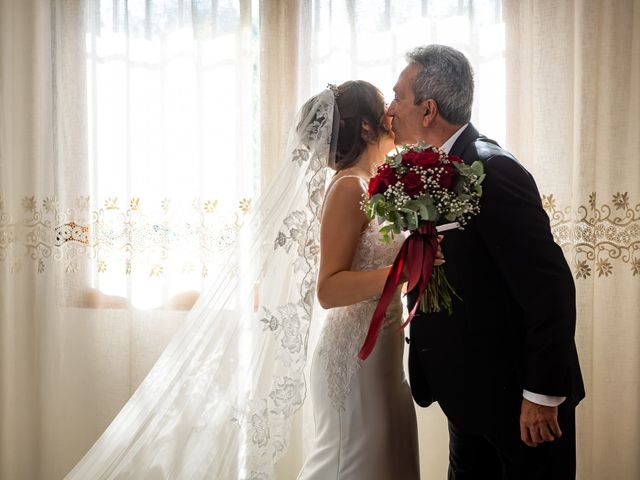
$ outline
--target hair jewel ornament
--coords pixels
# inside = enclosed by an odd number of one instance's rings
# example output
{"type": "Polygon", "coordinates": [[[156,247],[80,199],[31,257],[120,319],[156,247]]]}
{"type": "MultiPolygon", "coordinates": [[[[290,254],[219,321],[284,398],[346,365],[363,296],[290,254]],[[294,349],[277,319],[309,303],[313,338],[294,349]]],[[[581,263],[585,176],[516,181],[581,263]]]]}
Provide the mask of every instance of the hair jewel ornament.
{"type": "Polygon", "coordinates": [[[337,99],[339,96],[340,94],[337,85],[330,83],[328,83],[326,88],[332,91],[335,99],[337,99]]]}

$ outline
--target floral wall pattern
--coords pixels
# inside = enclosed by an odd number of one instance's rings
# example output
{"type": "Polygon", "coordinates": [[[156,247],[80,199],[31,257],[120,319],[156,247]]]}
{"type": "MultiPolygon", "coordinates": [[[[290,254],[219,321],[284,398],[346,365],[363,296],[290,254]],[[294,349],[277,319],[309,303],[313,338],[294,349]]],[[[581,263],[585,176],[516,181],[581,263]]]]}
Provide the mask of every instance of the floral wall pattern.
{"type": "Polygon", "coordinates": [[[640,276],[640,203],[633,204],[627,192],[615,192],[608,203],[599,203],[599,199],[594,191],[589,195],[587,205],[581,205],[574,209],[570,206],[562,207],[557,206],[557,201],[553,194],[542,195],[542,203],[550,218],[552,232],[556,241],[562,248],[569,261],[577,280],[588,278],[592,275],[600,277],[609,277],[620,269],[627,268],[633,277],[640,276]]]}

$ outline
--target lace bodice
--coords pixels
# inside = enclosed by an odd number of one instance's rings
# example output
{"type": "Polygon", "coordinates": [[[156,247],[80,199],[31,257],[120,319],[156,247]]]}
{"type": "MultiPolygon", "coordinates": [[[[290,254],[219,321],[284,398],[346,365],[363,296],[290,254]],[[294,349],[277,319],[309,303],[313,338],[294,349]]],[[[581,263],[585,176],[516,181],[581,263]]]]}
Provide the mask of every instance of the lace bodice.
{"type": "MultiPolygon", "coordinates": [[[[344,400],[348,394],[350,380],[359,367],[361,361],[356,357],[366,336],[371,318],[379,300],[379,296],[349,306],[334,308],[329,310],[320,336],[317,353],[324,366],[329,388],[329,396],[337,408],[341,408],[344,400]]],[[[380,239],[377,222],[371,221],[361,235],[351,266],[351,271],[365,271],[388,266],[392,264],[405,238],[398,236],[389,244],[384,244],[380,239]]],[[[397,292],[386,313],[383,328],[396,328],[401,325],[402,315],[402,305],[399,292],[397,292]]]]}

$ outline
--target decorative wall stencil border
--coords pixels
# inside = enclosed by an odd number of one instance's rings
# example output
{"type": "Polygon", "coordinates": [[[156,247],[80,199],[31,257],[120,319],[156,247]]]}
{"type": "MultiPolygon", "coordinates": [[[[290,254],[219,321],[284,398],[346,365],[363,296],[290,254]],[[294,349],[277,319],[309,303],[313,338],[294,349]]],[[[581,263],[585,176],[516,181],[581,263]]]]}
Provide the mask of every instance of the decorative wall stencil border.
{"type": "Polygon", "coordinates": [[[203,277],[207,276],[207,263],[233,246],[246,216],[252,209],[252,198],[241,198],[235,210],[224,212],[219,208],[219,200],[195,198],[188,209],[175,210],[171,198],[163,198],[158,205],[149,204],[147,209],[140,198],[132,198],[123,207],[118,197],[107,198],[100,209],[90,210],[90,196],[78,196],[71,208],[62,209],[56,195],[41,200],[33,196],[24,196],[20,202],[22,213],[13,215],[6,211],[6,202],[0,194],[0,262],[7,264],[12,273],[20,270],[25,259],[35,262],[39,273],[43,273],[51,261],[63,262],[67,273],[76,273],[83,261],[91,260],[97,273],[106,273],[116,263],[123,263],[123,274],[130,275],[135,266],[145,268],[150,277],[163,274],[169,261],[179,253],[182,271],[187,274],[199,268],[203,277]]]}
{"type": "Polygon", "coordinates": [[[640,276],[640,204],[631,205],[628,192],[618,192],[612,195],[610,203],[597,204],[596,192],[589,194],[588,205],[579,205],[574,212],[570,205],[559,210],[556,206],[556,199],[553,194],[542,195],[542,204],[550,218],[551,228],[555,241],[561,246],[572,266],[576,279],[586,279],[593,274],[599,277],[608,277],[614,274],[614,264],[619,263],[628,265],[633,276],[640,276]]]}

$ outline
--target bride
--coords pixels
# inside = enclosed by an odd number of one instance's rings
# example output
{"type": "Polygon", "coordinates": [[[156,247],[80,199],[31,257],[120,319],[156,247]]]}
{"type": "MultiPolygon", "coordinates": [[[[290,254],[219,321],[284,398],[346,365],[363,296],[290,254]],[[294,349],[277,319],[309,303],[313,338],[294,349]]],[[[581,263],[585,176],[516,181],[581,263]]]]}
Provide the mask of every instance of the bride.
{"type": "Polygon", "coordinates": [[[369,323],[383,289],[387,275],[403,239],[398,237],[389,245],[381,244],[376,224],[369,221],[360,208],[360,203],[377,166],[394,146],[394,137],[381,93],[370,82],[350,81],[333,88],[339,119],[339,128],[334,130],[335,158],[329,165],[337,171],[327,189],[321,218],[320,247],[321,251],[317,291],[318,301],[328,312],[312,362],[310,383],[316,434],[311,452],[299,476],[299,480],[419,478],[419,459],[415,411],[409,387],[403,369],[403,337],[397,332],[401,324],[402,308],[399,291],[387,311],[383,329],[371,356],[364,362],[358,361],[357,354],[364,341],[369,323]]]}
{"type": "Polygon", "coordinates": [[[224,479],[263,480],[275,478],[278,462],[287,451],[295,418],[307,396],[306,366],[311,324],[319,325],[326,312],[311,366],[310,386],[315,425],[314,444],[299,476],[300,480],[419,478],[417,431],[414,406],[402,366],[403,340],[399,332],[402,310],[399,291],[387,312],[384,328],[371,355],[362,363],[356,358],[401,238],[386,246],[379,241],[376,225],[369,223],[359,206],[375,167],[393,147],[393,135],[381,93],[368,82],[356,81],[329,88],[310,99],[302,108],[288,146],[285,161],[273,184],[258,200],[249,220],[244,224],[224,265],[211,277],[211,287],[201,295],[184,322],[150,372],[98,440],[65,479],[224,479]]]}

